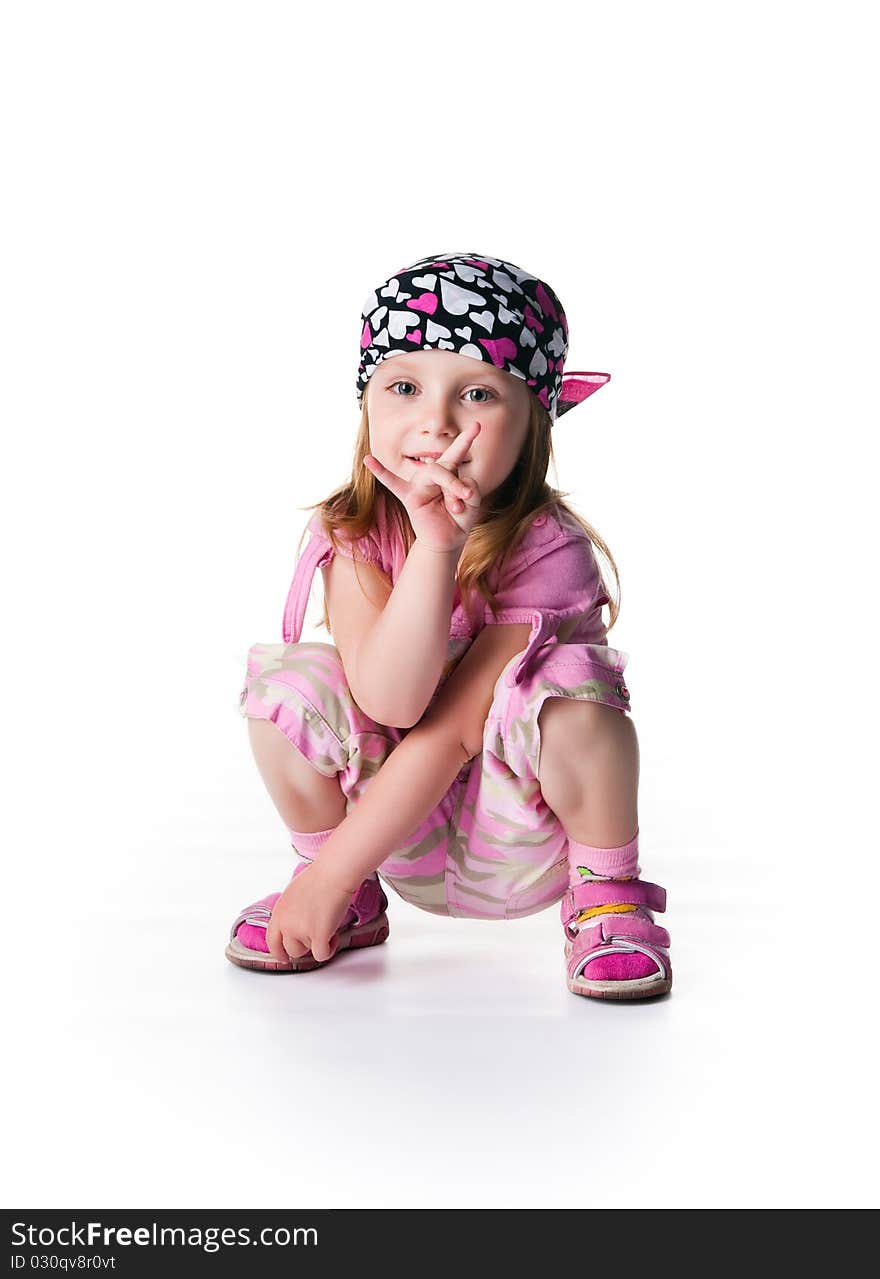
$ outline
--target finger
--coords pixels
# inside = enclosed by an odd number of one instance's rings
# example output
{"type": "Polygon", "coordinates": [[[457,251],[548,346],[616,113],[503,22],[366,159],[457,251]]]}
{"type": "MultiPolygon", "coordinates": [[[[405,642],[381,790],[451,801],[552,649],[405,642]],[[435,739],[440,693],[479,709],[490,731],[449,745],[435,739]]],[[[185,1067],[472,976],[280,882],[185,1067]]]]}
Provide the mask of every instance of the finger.
{"type": "Polygon", "coordinates": [[[464,481],[465,491],[462,495],[465,505],[473,507],[479,507],[482,502],[482,494],[479,485],[470,477],[464,481]]]}
{"type": "Polygon", "coordinates": [[[481,510],[483,500],[481,490],[475,479],[469,478],[463,482],[465,490],[461,497],[456,497],[450,508],[454,514],[459,515],[469,508],[473,510],[481,510]]]}
{"type": "Polygon", "coordinates": [[[291,959],[297,959],[308,953],[309,948],[302,939],[297,938],[293,933],[288,930],[283,936],[284,946],[287,955],[291,959]]]}
{"type": "Polygon", "coordinates": [[[334,949],[328,938],[312,938],[311,952],[316,961],[320,962],[328,959],[334,954],[334,949]]]}
{"type": "Polygon", "coordinates": [[[469,508],[474,509],[478,509],[481,504],[479,500],[468,499],[464,500],[457,498],[449,502],[449,510],[453,515],[460,516],[464,514],[469,508]]]}
{"type": "Polygon", "coordinates": [[[463,458],[481,430],[481,423],[476,421],[465,428],[462,432],[449,446],[438,461],[448,466],[457,466],[463,458]]]}
{"type": "Polygon", "coordinates": [[[363,459],[364,464],[384,486],[388,488],[394,495],[402,500],[409,487],[394,473],[389,470],[373,456],[368,454],[363,459]]]}
{"type": "Polygon", "coordinates": [[[413,479],[417,479],[419,474],[425,479],[444,489],[450,498],[458,497],[465,499],[471,495],[472,487],[471,482],[462,480],[438,460],[419,464],[419,473],[413,479]]]}
{"type": "Polygon", "coordinates": [[[270,920],[266,933],[267,944],[271,957],[277,961],[284,963],[288,961],[288,955],[286,951],[282,940],[281,931],[277,924],[270,920]]]}

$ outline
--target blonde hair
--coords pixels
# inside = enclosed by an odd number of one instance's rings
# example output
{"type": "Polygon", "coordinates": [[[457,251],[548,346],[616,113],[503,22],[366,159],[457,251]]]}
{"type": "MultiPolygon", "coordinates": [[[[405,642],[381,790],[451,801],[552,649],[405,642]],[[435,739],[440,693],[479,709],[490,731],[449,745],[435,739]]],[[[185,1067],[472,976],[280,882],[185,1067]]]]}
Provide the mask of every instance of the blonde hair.
{"type": "MultiPolygon", "coordinates": [[[[468,610],[477,592],[497,617],[498,601],[487,585],[488,570],[498,561],[500,567],[519,545],[533,521],[543,513],[566,514],[582,528],[593,545],[610,564],[618,591],[614,599],[599,568],[600,587],[608,598],[609,616],[606,633],[613,627],[620,611],[620,581],[613,555],[599,534],[563,500],[569,495],[547,485],[546,476],[550,460],[556,470],[551,438],[552,424],[549,415],[534,395],[530,394],[530,420],[522,451],[510,474],[491,496],[475,526],[470,531],[458,569],[457,580],[463,606],[468,610]]],[[[367,398],[365,394],[355,446],[351,479],[323,500],[300,510],[319,510],[324,531],[338,552],[340,548],[337,530],[352,542],[364,536],[376,525],[376,508],[380,489],[389,519],[397,524],[407,553],[416,538],[404,506],[363,464],[364,457],[370,452],[367,398]]],[[[321,625],[330,633],[330,621],[325,600],[321,625]]],[[[300,540],[299,553],[308,528],[300,540]]]]}

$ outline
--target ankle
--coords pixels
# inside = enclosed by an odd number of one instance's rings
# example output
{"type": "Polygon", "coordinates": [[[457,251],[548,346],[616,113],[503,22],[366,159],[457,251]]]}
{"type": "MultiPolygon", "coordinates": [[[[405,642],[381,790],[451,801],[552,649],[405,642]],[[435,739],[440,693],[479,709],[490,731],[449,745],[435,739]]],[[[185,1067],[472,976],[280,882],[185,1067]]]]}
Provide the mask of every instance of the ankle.
{"type": "MultiPolygon", "coordinates": [[[[320,850],[337,828],[333,827],[327,830],[318,832],[299,832],[288,827],[293,849],[300,860],[294,870],[294,874],[305,866],[318,859],[320,850]]],[[[378,875],[374,870],[364,877],[361,887],[365,884],[378,881],[378,875]]]]}
{"type": "Polygon", "coordinates": [[[288,828],[293,848],[299,854],[309,860],[313,860],[320,849],[333,833],[336,827],[332,827],[326,830],[314,832],[299,832],[288,828]]]}
{"type": "Polygon", "coordinates": [[[626,879],[637,878],[640,873],[638,859],[639,829],[627,843],[611,848],[594,846],[577,841],[568,836],[569,887],[574,887],[586,880],[595,879],[626,879]]]}

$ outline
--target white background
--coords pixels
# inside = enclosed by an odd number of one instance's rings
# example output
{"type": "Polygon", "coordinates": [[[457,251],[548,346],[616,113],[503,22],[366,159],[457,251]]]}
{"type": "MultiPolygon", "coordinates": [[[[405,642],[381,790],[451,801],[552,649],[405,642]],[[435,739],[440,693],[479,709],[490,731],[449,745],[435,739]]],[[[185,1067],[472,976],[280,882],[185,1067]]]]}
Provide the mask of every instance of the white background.
{"type": "MultiPolygon", "coordinates": [[[[876,53],[863,4],[582,4],[566,13],[525,4],[336,6],[157,2],[5,5],[0,33],[4,605],[5,1205],[37,1207],[875,1207],[876,834],[871,807],[875,750],[877,326],[876,53]],[[658,1004],[608,1005],[567,993],[557,908],[516,923],[446,920],[392,899],[390,942],[307,975],[271,978],[232,967],[222,954],[231,920],[243,905],[287,883],[293,856],[251,756],[237,701],[250,644],[275,641],[307,510],[351,473],[360,308],[368,292],[406,261],[453,249],[505,256],[551,282],[571,323],[569,368],[611,372],[611,383],[554,428],[558,485],[609,543],[622,577],[622,614],[608,641],[624,651],[641,751],[640,829],[643,875],[668,887],[675,989],[658,1004]]],[[[303,638],[322,639],[318,580],[303,638]]]]}

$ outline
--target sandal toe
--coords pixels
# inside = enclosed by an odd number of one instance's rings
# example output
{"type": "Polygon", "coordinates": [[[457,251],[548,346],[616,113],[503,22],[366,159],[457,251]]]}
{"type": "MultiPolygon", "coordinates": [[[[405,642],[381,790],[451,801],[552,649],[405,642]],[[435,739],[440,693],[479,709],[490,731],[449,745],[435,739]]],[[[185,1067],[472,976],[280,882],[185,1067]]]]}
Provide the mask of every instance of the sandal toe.
{"type": "Polygon", "coordinates": [[[621,951],[615,954],[600,955],[589,961],[582,971],[582,975],[592,981],[628,981],[646,978],[658,973],[657,963],[646,955],[636,952],[621,951]]]}
{"type": "Polygon", "coordinates": [[[271,957],[267,941],[267,928],[273,909],[281,894],[277,892],[269,894],[241,911],[233,923],[225,953],[227,958],[237,966],[269,972],[307,971],[332,962],[338,952],[383,943],[390,933],[386,911],[388,900],[378,880],[365,880],[353,898],[352,903],[336,934],[336,947],[327,960],[317,961],[309,951],[298,959],[281,962],[271,957]]]}
{"type": "Polygon", "coordinates": [[[644,881],[593,880],[577,885],[566,893],[561,905],[561,916],[566,936],[565,951],[568,989],[575,994],[614,999],[636,999],[666,993],[671,989],[672,973],[668,950],[670,942],[668,931],[654,922],[652,911],[666,909],[666,892],[660,886],[644,881]],[[592,911],[592,917],[577,921],[583,910],[592,911]]]}

